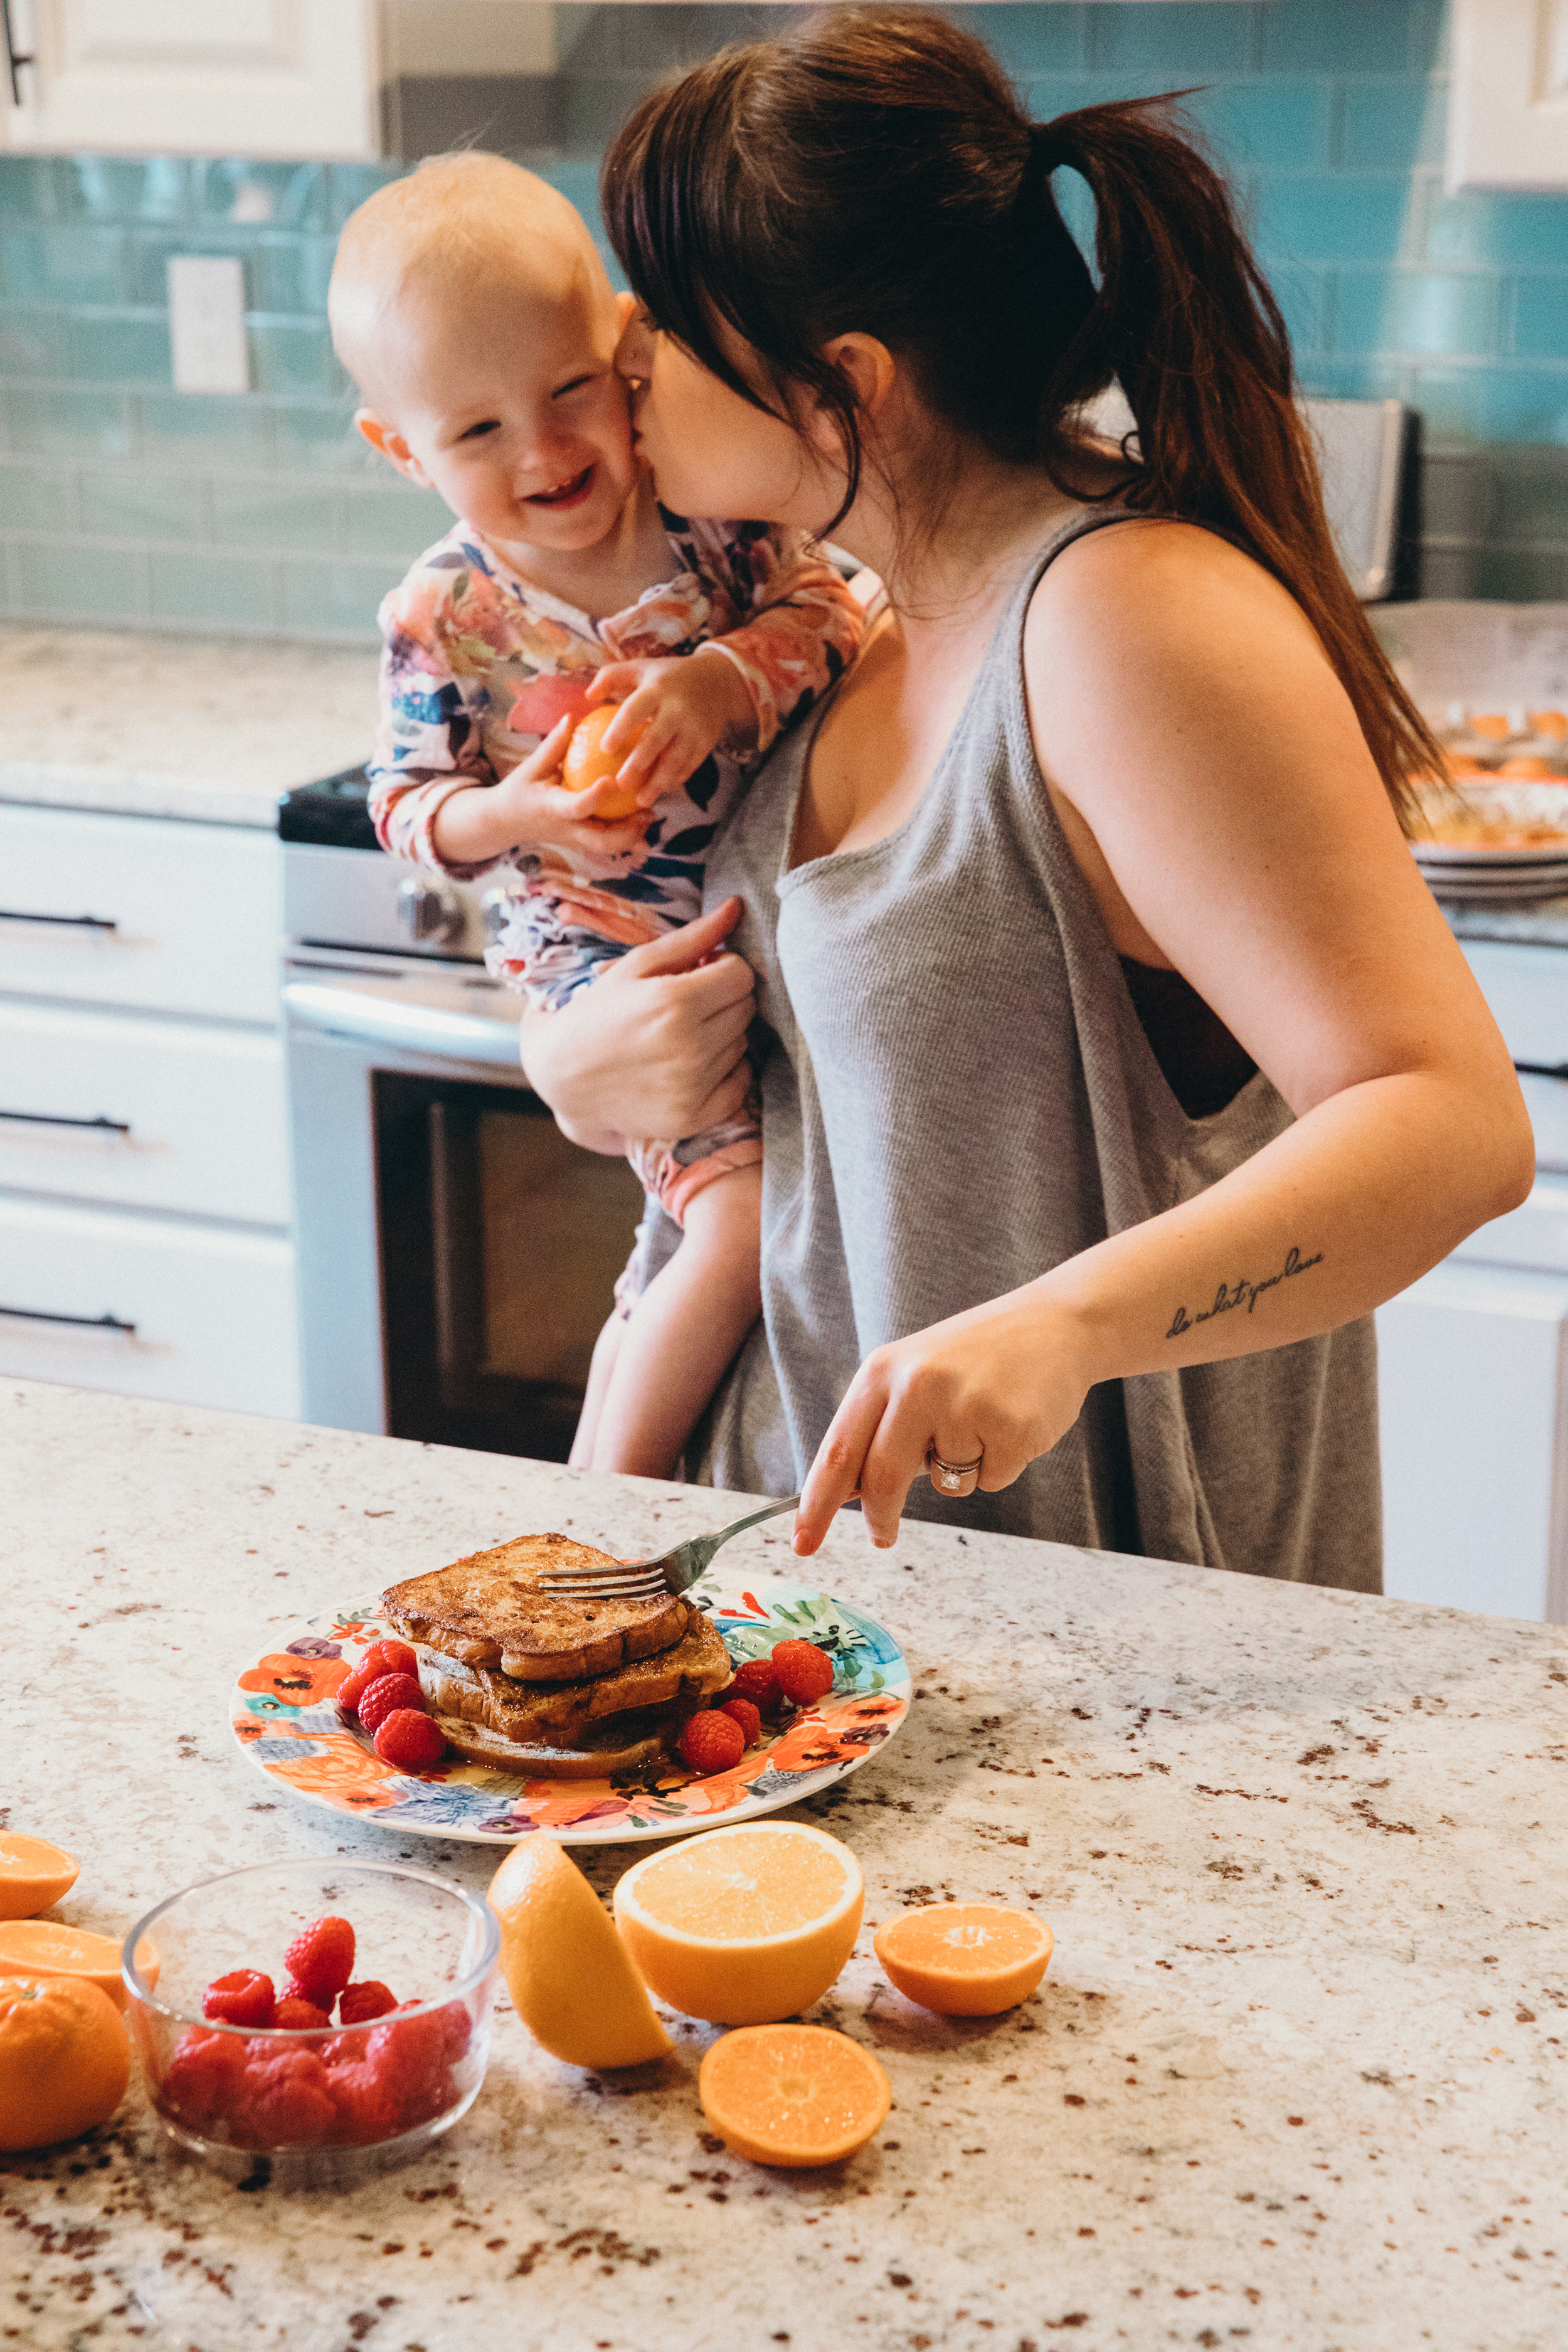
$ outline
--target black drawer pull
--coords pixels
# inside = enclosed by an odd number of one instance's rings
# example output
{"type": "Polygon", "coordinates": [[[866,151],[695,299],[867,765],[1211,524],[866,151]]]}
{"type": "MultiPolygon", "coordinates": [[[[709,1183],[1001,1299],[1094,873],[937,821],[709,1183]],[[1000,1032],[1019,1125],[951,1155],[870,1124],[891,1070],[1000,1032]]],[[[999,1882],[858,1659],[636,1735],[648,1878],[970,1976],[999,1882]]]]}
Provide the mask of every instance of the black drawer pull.
{"type": "Polygon", "coordinates": [[[1537,1076],[1561,1080],[1568,1079],[1568,1063],[1554,1065],[1543,1065],[1528,1062],[1515,1062],[1513,1066],[1517,1074],[1537,1076]]]}
{"type": "Polygon", "coordinates": [[[29,1113],[0,1109],[0,1120],[20,1123],[39,1124],[81,1130],[110,1132],[127,1136],[132,1132],[130,1123],[114,1120],[101,1115],[89,1118],[29,1113]]]}
{"type": "Polygon", "coordinates": [[[69,917],[0,908],[0,920],[24,922],[69,928],[81,928],[102,932],[112,932],[118,929],[117,920],[84,915],[69,917]]]}
{"type": "Polygon", "coordinates": [[[24,104],[19,79],[19,68],[35,66],[37,59],[30,54],[19,52],[16,48],[9,0],[0,0],[0,26],[3,29],[9,75],[12,101],[18,109],[24,104]]]}
{"type": "Polygon", "coordinates": [[[100,1328],[124,1334],[133,1334],[137,1328],[136,1323],[121,1319],[107,1312],[97,1318],[17,1308],[0,1305],[0,1317],[95,1329],[100,1328]]]}

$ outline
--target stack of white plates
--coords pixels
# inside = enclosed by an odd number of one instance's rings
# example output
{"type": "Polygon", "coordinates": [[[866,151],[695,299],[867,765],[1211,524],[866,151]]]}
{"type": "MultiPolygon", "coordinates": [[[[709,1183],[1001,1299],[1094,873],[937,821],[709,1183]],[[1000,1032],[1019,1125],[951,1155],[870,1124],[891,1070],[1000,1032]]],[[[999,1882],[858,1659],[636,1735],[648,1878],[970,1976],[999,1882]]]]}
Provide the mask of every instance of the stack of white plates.
{"type": "MultiPolygon", "coordinates": [[[[1546,837],[1523,843],[1517,838],[1495,845],[1475,840],[1416,840],[1411,844],[1413,856],[1435,896],[1444,903],[1529,903],[1568,894],[1568,785],[1497,782],[1455,786],[1455,793],[1471,814],[1498,827],[1552,831],[1546,837]]],[[[1432,799],[1427,806],[1435,825],[1443,826],[1442,804],[1432,799]]]]}

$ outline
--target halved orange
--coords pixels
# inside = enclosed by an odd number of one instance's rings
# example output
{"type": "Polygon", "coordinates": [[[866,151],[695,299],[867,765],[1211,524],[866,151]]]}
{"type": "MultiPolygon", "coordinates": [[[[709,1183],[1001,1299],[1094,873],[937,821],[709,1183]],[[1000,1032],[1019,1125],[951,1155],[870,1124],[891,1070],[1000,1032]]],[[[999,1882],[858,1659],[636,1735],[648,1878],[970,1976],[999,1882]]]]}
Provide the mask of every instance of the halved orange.
{"type": "Polygon", "coordinates": [[[829,2028],[776,2023],[742,2028],[722,2037],[706,2054],[700,2068],[699,2091],[704,2113],[715,2131],[736,2154],[759,2164],[795,2168],[837,2163],[864,2147],[884,2121],[891,2105],[890,2084],[878,2060],[848,2037],[829,2028]]]}
{"type": "Polygon", "coordinates": [[[516,2011],[540,2045],[566,2063],[590,2068],[631,2066],[662,2056],[672,2047],[616,1928],[584,1876],[556,1841],[541,1833],[518,1843],[503,1862],[488,1889],[488,1900],[501,1924],[501,1966],[516,2011]]]}
{"type": "Polygon", "coordinates": [[[864,1887],[858,1865],[849,1848],[820,1831],[797,1823],[759,1823],[712,1831],[648,1855],[625,1874],[615,1889],[616,1917],[627,1948],[656,1995],[688,2014],[719,2023],[747,2025],[790,2017],[819,1999],[838,1975],[853,1949],[863,1915],[864,1887]]]}
{"type": "Polygon", "coordinates": [[[989,1905],[933,1905],[900,1914],[879,1928],[874,1938],[875,1954],[893,1985],[910,2000],[940,2014],[990,2016],[1016,2005],[1034,1990],[1045,1974],[1054,1946],[1052,1932],[1043,1921],[1013,1908],[989,1905]]]}
{"type": "MultiPolygon", "coordinates": [[[[0,1977],[35,1974],[79,1979],[97,1986],[121,2012],[127,2008],[128,1996],[121,1972],[121,1945],[118,1940],[59,1923],[32,1918],[0,1923],[0,1977]]],[[[136,1962],[150,1990],[156,1982],[161,1959],[154,1947],[144,1937],[136,1949],[136,1962]]]]}
{"type": "Polygon", "coordinates": [[[27,1918],[49,1907],[68,1891],[78,1876],[79,1865],[68,1852],[46,1841],[13,1832],[0,1832],[0,1919],[27,1918]]]}
{"type": "Polygon", "coordinates": [[[130,2046],[125,2026],[105,1994],[93,1983],[79,1979],[30,1976],[0,1980],[0,2152],[30,2150],[73,2138],[112,2115],[125,2093],[130,2073],[130,2046]]]}

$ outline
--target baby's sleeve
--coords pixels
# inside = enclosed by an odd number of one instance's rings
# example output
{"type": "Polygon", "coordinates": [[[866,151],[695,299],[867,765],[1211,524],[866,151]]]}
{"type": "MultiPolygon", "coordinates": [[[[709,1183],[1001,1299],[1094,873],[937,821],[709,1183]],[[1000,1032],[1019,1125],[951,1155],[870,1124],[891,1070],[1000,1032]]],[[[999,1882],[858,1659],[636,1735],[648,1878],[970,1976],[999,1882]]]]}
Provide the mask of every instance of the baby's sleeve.
{"type": "Polygon", "coordinates": [[[766,751],[783,729],[812,709],[853,657],[866,631],[866,610],[837,570],[804,534],[763,523],[718,524],[736,607],[751,616],[703,649],[724,654],[742,673],[757,713],[757,752],[766,751]]]}
{"type": "Polygon", "coordinates": [[[501,860],[458,864],[442,859],[433,842],[433,824],[443,803],[458,790],[499,780],[483,741],[489,692],[483,676],[458,676],[444,648],[439,624],[443,605],[441,575],[417,564],[402,584],[384,600],[378,616],[383,640],[379,676],[380,720],[368,768],[368,807],[379,842],[387,852],[461,879],[475,879],[501,860]]]}

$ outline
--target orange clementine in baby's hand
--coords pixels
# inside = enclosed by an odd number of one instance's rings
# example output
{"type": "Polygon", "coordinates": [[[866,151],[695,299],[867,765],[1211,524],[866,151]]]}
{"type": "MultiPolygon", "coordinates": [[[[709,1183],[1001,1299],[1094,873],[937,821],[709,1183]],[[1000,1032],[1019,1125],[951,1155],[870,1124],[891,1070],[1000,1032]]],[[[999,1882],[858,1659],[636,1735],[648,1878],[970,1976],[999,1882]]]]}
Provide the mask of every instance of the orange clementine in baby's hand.
{"type": "MultiPolygon", "coordinates": [[[[577,726],[570,740],[561,773],[562,785],[568,791],[580,793],[616,777],[624,760],[646,731],[646,727],[636,731],[632,741],[619,754],[607,754],[603,748],[603,738],[622,707],[617,701],[597,704],[577,726]]],[[[608,795],[594,815],[608,820],[627,817],[637,810],[637,787],[623,788],[608,795]]]]}
{"type": "Polygon", "coordinates": [[[124,2096],[130,2072],[130,2042],[121,2019],[104,1992],[86,1979],[28,1976],[0,1979],[0,2150],[8,2153],[44,2147],[71,2138],[108,2119],[124,2096]]]}
{"type": "Polygon", "coordinates": [[[893,1985],[910,2000],[939,2014],[992,2016],[1018,2004],[1033,1991],[1046,1972],[1055,1942],[1050,1928],[1033,1916],[1003,1906],[981,1905],[931,1905],[900,1914],[879,1928],[874,1938],[875,1954],[893,1985]]]}

